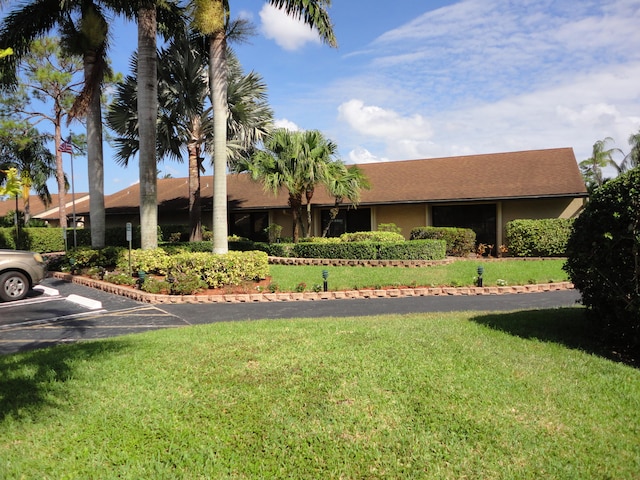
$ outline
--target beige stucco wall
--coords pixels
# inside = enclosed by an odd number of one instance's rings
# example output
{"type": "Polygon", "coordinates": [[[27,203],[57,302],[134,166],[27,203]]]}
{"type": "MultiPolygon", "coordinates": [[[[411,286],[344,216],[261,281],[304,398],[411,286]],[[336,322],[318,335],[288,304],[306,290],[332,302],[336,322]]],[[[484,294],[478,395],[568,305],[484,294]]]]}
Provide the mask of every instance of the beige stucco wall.
{"type": "Polygon", "coordinates": [[[502,210],[503,224],[516,219],[572,218],[578,215],[582,210],[584,203],[584,199],[580,199],[558,198],[560,199],[538,199],[524,200],[502,201],[502,210]]]}
{"type": "Polygon", "coordinates": [[[404,205],[397,205],[379,206],[372,208],[372,218],[371,220],[372,230],[377,230],[377,226],[380,224],[392,223],[401,228],[402,235],[409,240],[410,233],[413,228],[427,225],[427,204],[406,204],[404,205]]]}

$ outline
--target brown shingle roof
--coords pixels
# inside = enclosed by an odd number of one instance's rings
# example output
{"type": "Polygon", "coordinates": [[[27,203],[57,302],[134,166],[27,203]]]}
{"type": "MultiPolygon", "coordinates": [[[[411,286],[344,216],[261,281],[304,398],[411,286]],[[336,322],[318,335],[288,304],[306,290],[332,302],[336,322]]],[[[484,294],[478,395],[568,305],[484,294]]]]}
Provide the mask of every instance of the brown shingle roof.
{"type": "MultiPolygon", "coordinates": [[[[359,165],[371,183],[372,189],[362,191],[361,204],[368,205],[387,203],[443,202],[467,200],[480,200],[574,196],[585,198],[587,191],[571,147],[554,149],[389,162],[359,165]]],[[[282,191],[277,197],[269,192],[265,192],[261,184],[253,181],[246,174],[232,174],[227,177],[228,196],[231,210],[242,208],[253,209],[276,208],[287,208],[287,193],[282,191]]],[[[158,203],[160,209],[182,210],[187,211],[188,178],[158,179],[158,203]]],[[[110,215],[138,210],[140,193],[139,184],[134,184],[105,198],[105,205],[110,215]]],[[[213,184],[213,176],[203,176],[201,180],[201,195],[203,208],[210,209],[213,184]]],[[[315,193],[312,202],[317,205],[332,205],[334,200],[320,187],[315,193]]],[[[76,202],[76,213],[85,215],[89,210],[89,201],[76,202]]]]}
{"type": "Polygon", "coordinates": [[[571,147],[555,149],[428,159],[367,164],[361,166],[373,186],[372,190],[362,192],[362,203],[399,203],[421,201],[443,201],[572,196],[587,196],[587,191],[571,147]]]}
{"type": "MultiPolygon", "coordinates": [[[[30,195],[29,199],[31,216],[41,218],[57,218],[58,198],[58,194],[51,194],[51,202],[49,205],[45,205],[37,195],[30,195]],[[48,215],[42,216],[43,213],[49,210],[55,210],[54,212],[48,215]]],[[[6,199],[0,202],[0,217],[5,215],[9,212],[15,210],[15,199],[6,199]]],[[[71,193],[67,193],[65,197],[68,213],[69,215],[71,212],[71,206],[73,197],[71,193]]],[[[88,193],[76,193],[75,196],[77,206],[80,199],[88,197],[88,193]]],[[[20,211],[24,211],[24,199],[20,197],[18,200],[18,207],[20,211]]]]}

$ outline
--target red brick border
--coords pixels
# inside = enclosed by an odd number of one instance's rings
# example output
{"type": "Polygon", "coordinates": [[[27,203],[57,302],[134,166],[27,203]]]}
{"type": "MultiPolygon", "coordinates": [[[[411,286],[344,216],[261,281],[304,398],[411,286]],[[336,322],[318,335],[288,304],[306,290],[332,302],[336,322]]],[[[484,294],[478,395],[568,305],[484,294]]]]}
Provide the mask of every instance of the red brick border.
{"type": "Polygon", "coordinates": [[[570,282],[561,282],[520,286],[480,287],[464,287],[460,288],[446,287],[428,287],[381,289],[372,289],[320,292],[303,292],[263,293],[212,295],[172,295],[147,293],[133,288],[93,279],[59,272],[51,272],[51,277],[116,294],[142,302],[154,304],[211,303],[242,303],[292,301],[308,301],[349,299],[390,298],[424,296],[484,295],[497,295],[564,290],[574,289],[574,285],[570,282]]]}

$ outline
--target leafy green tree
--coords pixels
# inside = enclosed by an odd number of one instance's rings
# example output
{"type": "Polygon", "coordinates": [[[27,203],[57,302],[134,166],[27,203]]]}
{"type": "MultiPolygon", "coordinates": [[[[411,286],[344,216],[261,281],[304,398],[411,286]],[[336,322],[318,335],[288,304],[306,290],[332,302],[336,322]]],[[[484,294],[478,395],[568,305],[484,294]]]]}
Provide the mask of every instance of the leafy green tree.
{"type": "MultiPolygon", "coordinates": [[[[293,241],[298,242],[301,229],[305,230],[302,213],[305,199],[309,212],[313,193],[318,185],[324,186],[337,202],[347,197],[357,202],[359,198],[359,189],[366,186],[366,180],[358,169],[349,170],[335,157],[336,145],[324,138],[320,132],[316,131],[293,132],[285,129],[276,129],[264,143],[264,149],[256,152],[250,160],[238,165],[237,171],[248,171],[252,178],[263,183],[265,190],[277,195],[284,188],[288,193],[288,203],[291,209],[293,222],[293,241]]],[[[307,227],[311,222],[307,218],[307,227]]]]}
{"type": "Polygon", "coordinates": [[[329,194],[335,198],[334,207],[330,209],[329,216],[329,220],[323,231],[322,236],[326,237],[330,229],[331,225],[339,213],[341,205],[346,198],[350,203],[351,207],[356,208],[360,202],[360,197],[362,189],[370,189],[371,185],[361,168],[355,165],[347,167],[341,162],[333,162],[325,185],[329,194]]]}
{"type": "MultiPolygon", "coordinates": [[[[47,184],[48,179],[55,176],[55,156],[46,148],[46,137],[27,124],[23,123],[16,125],[12,122],[0,122],[0,170],[7,170],[12,167],[17,169],[22,188],[21,194],[24,200],[24,220],[27,225],[30,219],[30,193],[33,188],[45,205],[50,205],[51,197],[47,184]],[[23,128],[16,128],[19,125],[23,128]]],[[[3,175],[0,173],[0,183],[3,183],[3,175]]]]}
{"type": "Polygon", "coordinates": [[[598,335],[617,349],[621,347],[637,350],[640,346],[640,167],[636,167],[607,182],[593,193],[583,212],[575,220],[572,233],[567,244],[567,260],[565,268],[576,287],[581,293],[583,302],[591,312],[599,330],[598,335]]]}
{"type": "MultiPolygon", "coordinates": [[[[214,114],[214,192],[213,207],[214,253],[224,253],[228,252],[227,197],[226,173],[227,165],[226,133],[227,123],[227,69],[226,65],[227,59],[227,27],[230,16],[230,2],[226,0],[192,0],[193,9],[194,28],[209,38],[209,74],[211,102],[214,114]]],[[[321,39],[333,47],[337,45],[330,19],[326,10],[330,5],[330,0],[269,0],[270,4],[297,18],[302,18],[305,23],[318,31],[321,39]]]]}
{"type": "Polygon", "coordinates": [[[607,144],[614,141],[611,137],[607,137],[594,143],[591,157],[580,162],[579,166],[588,188],[591,191],[603,185],[604,180],[602,169],[606,167],[613,167],[618,171],[621,169],[613,159],[613,153],[621,153],[621,150],[617,148],[607,148],[607,144]]]}
{"type": "MultiPolygon", "coordinates": [[[[158,136],[156,145],[158,158],[170,158],[181,161],[183,151],[187,151],[189,178],[189,195],[190,239],[194,241],[202,240],[200,176],[206,145],[213,145],[213,122],[211,108],[207,107],[208,85],[205,52],[202,52],[197,38],[190,40],[186,35],[176,37],[169,46],[160,52],[158,67],[158,95],[159,113],[157,125],[158,136]]],[[[231,53],[228,64],[228,103],[230,107],[227,132],[229,136],[227,144],[230,158],[235,159],[246,156],[256,142],[265,137],[272,120],[272,113],[266,101],[266,86],[260,77],[253,72],[245,74],[236,58],[231,53]]],[[[137,80],[135,76],[129,76],[118,86],[115,100],[110,109],[107,118],[109,125],[119,136],[115,140],[118,161],[127,166],[129,159],[139,151],[139,137],[136,106],[137,98],[137,80]]]]}
{"type": "Polygon", "coordinates": [[[5,119],[13,116],[23,119],[36,126],[41,122],[48,122],[53,126],[56,163],[56,177],[58,188],[60,226],[67,227],[66,202],[67,183],[63,167],[62,154],[59,149],[61,143],[63,122],[69,118],[69,113],[82,84],[77,75],[83,70],[79,57],[63,54],[58,39],[52,37],[35,40],[30,45],[30,49],[22,55],[18,69],[21,81],[16,90],[5,94],[2,98],[2,114],[5,119]]]}

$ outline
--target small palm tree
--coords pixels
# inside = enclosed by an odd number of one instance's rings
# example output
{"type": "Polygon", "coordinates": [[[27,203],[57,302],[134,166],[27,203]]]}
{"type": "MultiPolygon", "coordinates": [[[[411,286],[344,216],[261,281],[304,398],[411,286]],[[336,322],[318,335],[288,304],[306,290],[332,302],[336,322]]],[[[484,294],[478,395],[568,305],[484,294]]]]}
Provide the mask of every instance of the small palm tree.
{"type": "Polygon", "coordinates": [[[617,152],[622,153],[620,149],[616,148],[607,148],[607,143],[614,141],[611,137],[607,137],[594,143],[591,157],[579,163],[580,169],[589,189],[592,190],[601,186],[604,182],[602,169],[606,167],[613,167],[618,171],[621,169],[613,159],[613,154],[617,152]]]}
{"type": "Polygon", "coordinates": [[[632,134],[628,137],[628,142],[631,147],[630,153],[626,155],[620,167],[621,171],[627,171],[639,166],[640,166],[640,130],[638,133],[632,134]]]}
{"type": "Polygon", "coordinates": [[[322,236],[326,237],[330,229],[331,225],[339,213],[342,202],[347,199],[353,208],[356,208],[360,202],[361,189],[371,189],[369,181],[362,170],[358,166],[354,165],[347,168],[342,162],[333,164],[326,185],[328,191],[335,200],[334,206],[330,211],[329,220],[323,231],[322,236]]]}
{"type": "Polygon", "coordinates": [[[311,221],[310,217],[311,199],[317,186],[322,184],[339,203],[346,196],[357,203],[359,199],[359,186],[364,187],[367,183],[359,170],[348,170],[341,161],[335,158],[336,145],[323,137],[319,131],[294,132],[284,129],[276,129],[264,143],[264,150],[260,150],[248,161],[238,166],[238,170],[247,170],[253,179],[262,182],[265,189],[276,195],[284,188],[288,193],[288,203],[291,209],[293,224],[293,241],[298,242],[300,235],[300,229],[304,229],[302,210],[306,199],[307,211],[307,234],[310,234],[311,221]]]}
{"type": "MultiPolygon", "coordinates": [[[[0,162],[0,169],[5,171],[14,167],[18,173],[22,190],[21,194],[24,201],[24,216],[25,226],[30,220],[30,206],[29,199],[32,188],[46,206],[51,203],[51,196],[46,182],[56,174],[55,158],[46,147],[44,138],[34,128],[30,127],[19,139],[2,136],[0,140],[2,144],[2,162],[0,162]]],[[[0,175],[0,184],[2,181],[2,175],[0,175]]]]}

